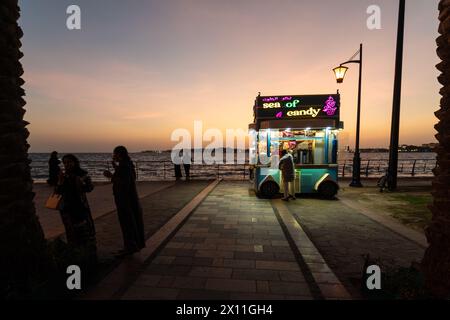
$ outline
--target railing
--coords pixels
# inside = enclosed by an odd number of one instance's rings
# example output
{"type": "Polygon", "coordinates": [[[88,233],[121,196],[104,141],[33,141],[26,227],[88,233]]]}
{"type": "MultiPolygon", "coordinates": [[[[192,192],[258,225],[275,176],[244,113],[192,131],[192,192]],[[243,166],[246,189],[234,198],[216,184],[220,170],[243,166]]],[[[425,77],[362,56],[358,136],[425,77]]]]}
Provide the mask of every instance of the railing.
{"type": "MultiPolygon", "coordinates": [[[[245,180],[249,178],[250,170],[250,164],[225,164],[203,165],[192,164],[190,168],[190,175],[191,179],[210,179],[221,178],[227,180],[245,180]]],[[[143,181],[175,180],[174,164],[170,161],[153,161],[135,161],[136,171],[138,180],[143,181]]],[[[436,167],[436,160],[432,159],[399,159],[398,176],[433,176],[432,170],[436,167]]],[[[367,177],[378,177],[385,174],[388,166],[388,159],[363,159],[361,162],[361,175],[367,177]]],[[[93,180],[98,181],[107,181],[108,179],[103,176],[103,170],[112,170],[110,161],[89,160],[87,161],[82,161],[82,167],[88,171],[93,180]]],[[[48,166],[46,161],[33,161],[31,165],[33,179],[37,181],[45,181],[48,177],[48,166]]],[[[339,177],[347,177],[352,175],[352,160],[343,160],[339,162],[339,177]]],[[[185,173],[181,165],[183,177],[185,173]]]]}
{"type": "MultiPolygon", "coordinates": [[[[408,176],[412,177],[419,176],[433,176],[433,170],[436,166],[436,159],[398,159],[398,176],[408,176]]],[[[388,159],[366,159],[361,161],[361,175],[367,177],[378,177],[383,175],[387,172],[388,166],[388,159]]],[[[341,177],[351,176],[353,168],[353,160],[345,160],[339,163],[339,173],[341,177]]]]}
{"type": "MultiPolygon", "coordinates": [[[[215,179],[220,178],[226,180],[244,180],[248,179],[250,172],[250,164],[214,164],[210,165],[204,164],[192,164],[190,167],[190,179],[215,179]]],[[[170,161],[164,161],[147,160],[143,161],[134,161],[138,181],[154,181],[175,180],[175,172],[173,163],[170,161]]],[[[109,181],[103,175],[104,170],[112,170],[110,161],[100,161],[91,160],[87,161],[81,161],[82,168],[88,171],[91,177],[95,181],[109,181]]],[[[45,181],[48,177],[48,164],[44,161],[35,161],[31,163],[32,176],[35,181],[45,181]]],[[[186,175],[181,164],[181,169],[183,177],[186,175]]]]}

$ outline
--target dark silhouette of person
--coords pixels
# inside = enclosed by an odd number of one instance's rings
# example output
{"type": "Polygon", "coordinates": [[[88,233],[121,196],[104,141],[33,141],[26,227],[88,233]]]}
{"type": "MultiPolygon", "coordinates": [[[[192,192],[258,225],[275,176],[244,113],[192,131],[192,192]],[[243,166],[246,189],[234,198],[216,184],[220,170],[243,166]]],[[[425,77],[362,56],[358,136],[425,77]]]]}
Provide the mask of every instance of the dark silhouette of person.
{"type": "Polygon", "coordinates": [[[67,241],[69,245],[84,250],[85,257],[89,263],[95,263],[97,259],[96,236],[94,223],[86,194],[94,189],[91,179],[86,171],[80,167],[80,163],[77,157],[71,154],[66,154],[62,160],[65,170],[60,172],[55,192],[63,197],[60,207],[60,213],[65,228],[67,241]]]}
{"type": "Polygon", "coordinates": [[[60,170],[59,164],[62,162],[58,159],[58,153],[55,151],[53,151],[48,162],[49,172],[49,177],[47,181],[47,183],[51,186],[56,186],[60,172],[61,168],[60,170]]]}
{"type": "Polygon", "coordinates": [[[179,164],[174,164],[174,166],[175,176],[176,180],[180,180],[182,176],[181,165],[179,164]]]}
{"type": "Polygon", "coordinates": [[[119,251],[119,255],[125,255],[132,254],[139,251],[145,247],[145,238],[142,208],[139,201],[136,184],[136,174],[135,167],[129,156],[127,149],[123,146],[119,146],[114,149],[113,156],[113,166],[115,170],[113,174],[105,170],[104,175],[112,180],[113,186],[113,193],[123,237],[124,245],[124,249],[119,251]]]}
{"type": "Polygon", "coordinates": [[[283,180],[284,196],[281,200],[288,201],[291,199],[296,200],[295,194],[294,185],[293,183],[295,179],[295,167],[292,155],[286,150],[282,150],[281,154],[282,156],[279,162],[279,168],[281,171],[283,180]]]}
{"type": "Polygon", "coordinates": [[[183,163],[186,179],[186,180],[190,180],[190,165],[191,167],[190,163],[185,163],[184,165],[183,163]]]}
{"type": "Polygon", "coordinates": [[[183,154],[182,159],[184,169],[186,180],[190,180],[190,176],[191,160],[191,155],[190,151],[186,150],[183,150],[183,154]]]}

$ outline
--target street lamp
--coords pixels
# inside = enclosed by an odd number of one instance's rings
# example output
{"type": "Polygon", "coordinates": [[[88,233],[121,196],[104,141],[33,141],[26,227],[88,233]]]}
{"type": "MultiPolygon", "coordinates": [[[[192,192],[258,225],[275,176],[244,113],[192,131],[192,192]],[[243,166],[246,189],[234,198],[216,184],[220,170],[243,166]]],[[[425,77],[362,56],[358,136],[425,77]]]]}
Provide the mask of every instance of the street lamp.
{"type": "Polygon", "coordinates": [[[333,69],[337,82],[338,83],[343,83],[344,78],[348,68],[344,66],[346,64],[355,63],[359,64],[359,79],[358,92],[357,113],[356,136],[355,150],[353,160],[353,165],[352,180],[350,184],[351,187],[362,187],[360,178],[361,162],[359,146],[360,134],[360,120],[361,98],[362,74],[363,45],[360,43],[360,50],[347,61],[341,64],[337,67],[333,69]],[[359,53],[359,59],[354,61],[354,59],[359,53]]]}
{"type": "Polygon", "coordinates": [[[343,83],[344,78],[346,73],[348,69],[347,67],[340,65],[340,66],[333,69],[334,72],[336,77],[337,83],[343,83]]]}
{"type": "Polygon", "coordinates": [[[404,32],[405,24],[405,0],[399,0],[399,12],[397,36],[396,58],[395,67],[395,73],[394,88],[393,101],[391,125],[391,132],[389,154],[388,177],[387,181],[389,190],[392,191],[396,190],[397,186],[398,155],[399,137],[400,112],[401,102],[402,71],[403,59],[404,32]]]}

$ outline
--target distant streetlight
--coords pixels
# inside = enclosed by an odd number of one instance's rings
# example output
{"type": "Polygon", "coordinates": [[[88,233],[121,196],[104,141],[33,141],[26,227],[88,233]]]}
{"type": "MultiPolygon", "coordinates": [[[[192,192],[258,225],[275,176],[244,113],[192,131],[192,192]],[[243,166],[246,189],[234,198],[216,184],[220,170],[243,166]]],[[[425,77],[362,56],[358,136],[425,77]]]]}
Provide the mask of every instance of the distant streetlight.
{"type": "Polygon", "coordinates": [[[344,64],[355,63],[359,64],[359,78],[358,91],[357,114],[356,137],[355,150],[353,160],[353,165],[352,180],[350,184],[351,187],[362,187],[360,178],[361,162],[359,145],[360,135],[360,120],[361,98],[362,76],[363,45],[360,43],[360,50],[347,61],[341,64],[337,67],[333,69],[337,82],[338,83],[343,83],[344,78],[348,69],[344,64]],[[359,59],[354,61],[354,59],[359,53],[359,59]]]}

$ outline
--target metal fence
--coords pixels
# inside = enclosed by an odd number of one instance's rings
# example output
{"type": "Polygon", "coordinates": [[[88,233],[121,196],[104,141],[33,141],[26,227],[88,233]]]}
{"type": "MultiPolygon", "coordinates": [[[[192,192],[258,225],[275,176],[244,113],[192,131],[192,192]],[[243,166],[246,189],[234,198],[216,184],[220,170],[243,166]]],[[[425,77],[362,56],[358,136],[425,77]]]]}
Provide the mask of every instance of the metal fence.
{"type": "MultiPolygon", "coordinates": [[[[226,180],[245,180],[249,179],[250,171],[250,164],[220,164],[208,165],[204,164],[200,165],[194,164],[190,166],[190,177],[193,179],[211,179],[220,178],[226,180]]],[[[171,161],[135,161],[137,176],[138,181],[154,181],[175,180],[175,175],[174,166],[171,161]]],[[[436,167],[436,160],[432,159],[399,159],[398,175],[411,177],[418,176],[433,176],[432,170],[436,167]]],[[[363,159],[361,162],[361,175],[367,177],[378,177],[385,174],[388,166],[388,159],[363,159]]],[[[104,170],[112,170],[110,161],[98,161],[90,160],[88,161],[82,161],[82,167],[87,170],[94,181],[108,181],[103,175],[104,170]]],[[[46,161],[34,161],[31,165],[33,179],[37,181],[45,181],[48,176],[48,169],[46,161]]],[[[339,177],[346,177],[352,175],[352,160],[343,160],[339,162],[339,177]]],[[[185,174],[182,167],[183,176],[185,174]]]]}
{"type": "MultiPolygon", "coordinates": [[[[436,166],[436,159],[398,159],[398,176],[407,176],[411,177],[420,176],[433,176],[433,171],[436,166]]],[[[361,175],[367,177],[379,177],[385,174],[388,168],[388,159],[363,159],[361,162],[361,175]]],[[[353,168],[353,160],[345,160],[339,163],[339,175],[342,177],[351,176],[353,168]]]]}
{"type": "MultiPolygon", "coordinates": [[[[249,177],[250,169],[250,164],[215,164],[211,165],[203,164],[201,165],[195,164],[190,165],[190,179],[213,179],[220,178],[226,180],[247,180],[249,177]]],[[[163,161],[148,160],[144,161],[134,161],[138,181],[154,181],[175,180],[175,175],[174,164],[170,161],[163,161]]],[[[106,181],[109,180],[102,175],[105,170],[112,170],[110,161],[100,161],[88,160],[81,163],[83,169],[87,170],[94,181],[106,181]]],[[[35,181],[45,181],[48,177],[48,164],[44,161],[34,161],[31,165],[32,176],[35,181]]],[[[181,165],[182,175],[185,176],[185,172],[181,165]]]]}

